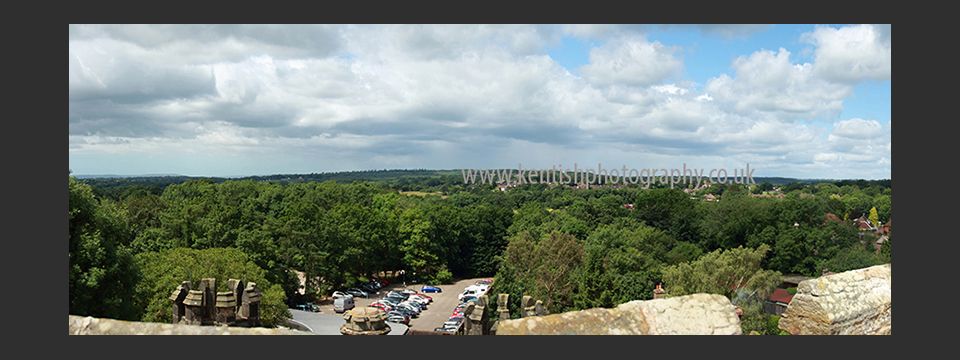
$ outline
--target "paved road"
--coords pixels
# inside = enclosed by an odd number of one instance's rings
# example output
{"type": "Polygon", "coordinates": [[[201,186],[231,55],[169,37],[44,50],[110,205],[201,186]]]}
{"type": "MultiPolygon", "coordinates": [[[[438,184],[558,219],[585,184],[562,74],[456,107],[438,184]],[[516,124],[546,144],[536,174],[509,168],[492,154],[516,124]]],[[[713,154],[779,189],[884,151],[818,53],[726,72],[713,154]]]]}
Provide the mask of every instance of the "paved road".
{"type": "MultiPolygon", "coordinates": [[[[480,278],[473,279],[465,279],[449,285],[436,285],[443,291],[439,293],[427,293],[426,295],[430,296],[434,299],[428,306],[427,310],[422,311],[418,318],[411,319],[409,326],[412,329],[426,331],[432,331],[434,328],[441,327],[444,322],[448,320],[456,306],[459,304],[458,296],[467,286],[475,284],[480,278]]],[[[404,289],[403,285],[392,283],[385,288],[380,289],[379,295],[373,294],[368,298],[355,298],[355,306],[366,306],[380,298],[385,296],[388,291],[393,290],[400,290],[404,289]]],[[[332,300],[328,299],[319,303],[321,310],[321,314],[343,315],[334,312],[332,300]]],[[[422,284],[407,284],[406,288],[420,291],[422,284]]]]}
{"type": "MultiPolygon", "coordinates": [[[[324,335],[342,335],[340,332],[340,326],[345,322],[341,314],[329,314],[301,311],[302,310],[291,309],[290,311],[294,320],[306,326],[314,333],[324,335]]],[[[392,330],[386,335],[404,335],[408,327],[402,324],[388,323],[392,330]]]]}

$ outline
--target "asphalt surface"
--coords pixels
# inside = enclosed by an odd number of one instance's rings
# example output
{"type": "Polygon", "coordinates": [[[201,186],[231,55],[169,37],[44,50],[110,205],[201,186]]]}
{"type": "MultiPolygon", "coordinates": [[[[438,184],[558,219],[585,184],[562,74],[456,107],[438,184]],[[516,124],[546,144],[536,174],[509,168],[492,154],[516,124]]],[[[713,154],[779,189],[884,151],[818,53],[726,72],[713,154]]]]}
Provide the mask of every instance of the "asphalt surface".
{"type": "MultiPolygon", "coordinates": [[[[317,334],[324,335],[341,335],[339,327],[345,323],[342,314],[328,314],[313,312],[308,312],[294,309],[290,309],[294,321],[306,326],[311,331],[317,334]]],[[[391,330],[387,335],[404,335],[407,331],[408,326],[401,324],[389,323],[391,330]]]]}
{"type": "MultiPolygon", "coordinates": [[[[434,285],[443,291],[436,293],[424,293],[433,299],[426,309],[421,312],[419,317],[410,319],[409,329],[432,331],[438,327],[442,327],[443,323],[448,321],[456,306],[460,303],[458,296],[467,286],[475,284],[479,278],[461,280],[449,285],[434,285]]],[[[385,297],[388,291],[395,290],[411,289],[420,292],[423,284],[406,284],[406,288],[401,284],[392,283],[386,287],[380,289],[378,294],[373,294],[368,298],[354,297],[355,307],[367,306],[380,298],[385,297]]],[[[334,313],[333,302],[331,298],[326,298],[316,303],[321,309],[320,314],[336,315],[341,316],[341,324],[343,313],[334,313]]]]}

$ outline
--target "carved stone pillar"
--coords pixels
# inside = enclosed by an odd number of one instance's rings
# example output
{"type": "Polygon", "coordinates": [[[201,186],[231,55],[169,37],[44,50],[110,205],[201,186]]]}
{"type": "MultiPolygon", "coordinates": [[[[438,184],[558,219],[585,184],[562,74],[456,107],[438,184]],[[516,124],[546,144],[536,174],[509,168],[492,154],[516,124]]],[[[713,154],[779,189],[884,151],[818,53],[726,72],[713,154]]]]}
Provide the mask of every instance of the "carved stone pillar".
{"type": "Polygon", "coordinates": [[[191,283],[188,281],[184,281],[174,290],[170,298],[173,303],[172,306],[172,324],[178,324],[182,319],[185,316],[186,310],[184,303],[183,303],[191,289],[191,283]]]}
{"type": "Polygon", "coordinates": [[[192,325],[202,325],[203,313],[203,292],[199,290],[189,290],[187,295],[183,302],[185,308],[185,312],[184,316],[181,320],[183,324],[192,325]]]}
{"type": "Polygon", "coordinates": [[[215,323],[216,309],[215,305],[216,299],[216,279],[210,278],[201,279],[199,289],[203,294],[202,307],[203,305],[202,322],[205,324],[211,324],[215,323]]]}
{"type": "Polygon", "coordinates": [[[509,298],[509,294],[498,294],[498,306],[497,310],[499,314],[499,320],[501,321],[510,319],[509,309],[508,302],[509,298]]]}
{"type": "Polygon", "coordinates": [[[536,311],[535,304],[536,306],[536,301],[530,296],[523,296],[521,304],[522,307],[523,317],[537,316],[536,311]]]}
{"type": "Polygon", "coordinates": [[[231,326],[235,324],[236,318],[236,297],[232,291],[225,292],[217,292],[216,305],[216,325],[221,326],[231,326]]]}
{"type": "Polygon", "coordinates": [[[242,306],[241,304],[240,316],[247,320],[247,327],[256,327],[260,326],[260,317],[259,306],[261,298],[261,293],[256,284],[252,282],[249,282],[243,291],[242,306]]]}

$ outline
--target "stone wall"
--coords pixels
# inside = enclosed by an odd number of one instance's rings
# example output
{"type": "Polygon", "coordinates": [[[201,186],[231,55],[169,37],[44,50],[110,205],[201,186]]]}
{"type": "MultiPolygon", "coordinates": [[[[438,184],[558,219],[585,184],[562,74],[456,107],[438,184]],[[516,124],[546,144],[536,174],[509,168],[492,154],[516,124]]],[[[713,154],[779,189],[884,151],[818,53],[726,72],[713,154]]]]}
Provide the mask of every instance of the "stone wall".
{"type": "Polygon", "coordinates": [[[801,282],[796,293],[779,322],[779,328],[793,335],[804,334],[832,335],[843,334],[891,334],[891,264],[886,264],[822,277],[801,282]]]}
{"type": "Polygon", "coordinates": [[[260,328],[246,328],[219,326],[210,326],[175,324],[135,322],[69,315],[69,335],[76,335],[314,335],[313,333],[293,330],[260,328]]]}
{"type": "Polygon", "coordinates": [[[741,334],[740,321],[731,302],[725,296],[710,294],[696,294],[686,296],[624,303],[612,309],[599,308],[549,315],[502,321],[498,324],[497,335],[737,335],[741,334]]]}

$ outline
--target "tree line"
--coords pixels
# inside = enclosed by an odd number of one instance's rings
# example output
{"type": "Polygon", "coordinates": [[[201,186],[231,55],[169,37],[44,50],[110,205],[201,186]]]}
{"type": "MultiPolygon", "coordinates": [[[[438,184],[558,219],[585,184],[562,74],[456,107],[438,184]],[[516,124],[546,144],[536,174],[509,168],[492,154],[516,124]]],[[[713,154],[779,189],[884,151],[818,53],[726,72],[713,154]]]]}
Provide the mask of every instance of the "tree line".
{"type": "Polygon", "coordinates": [[[861,235],[848,224],[861,214],[877,213],[878,221],[890,221],[890,186],[822,183],[791,188],[783,198],[750,198],[759,186],[715,185],[692,195],[715,194],[720,201],[702,202],[679,189],[609,188],[582,190],[544,184],[525,184],[503,191],[491,184],[468,185],[442,181],[420,188],[448,196],[403,196],[400,182],[300,182],[284,184],[250,180],[217,182],[202,178],[156,188],[139,184],[109,188],[110,195],[71,176],[70,181],[70,313],[145,321],[168,321],[169,295],[182,280],[199,281],[202,277],[254,279],[265,291],[263,301],[271,324],[282,324],[288,306],[301,301],[300,291],[320,297],[363,280],[402,270],[424,283],[441,283],[465,277],[496,277],[494,292],[511,293],[511,313],[518,313],[521,293],[543,299],[551,312],[613,306],[627,301],[651,299],[654,287],[661,282],[674,295],[696,286],[682,284],[689,276],[677,276],[700,262],[743,248],[743,254],[762,254],[743,278],[750,279],[764,271],[815,276],[825,267],[837,272],[889,262],[889,247],[879,255],[861,243],[861,235]],[[306,289],[301,289],[295,271],[306,273],[306,289]],[[847,223],[826,220],[826,212],[847,219],[847,223]]]}

